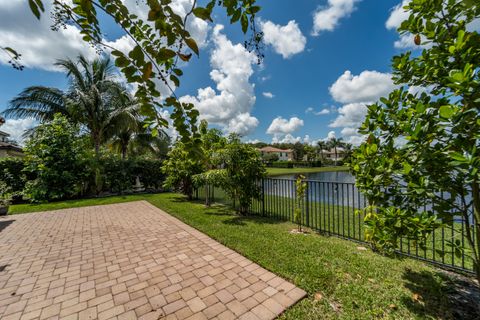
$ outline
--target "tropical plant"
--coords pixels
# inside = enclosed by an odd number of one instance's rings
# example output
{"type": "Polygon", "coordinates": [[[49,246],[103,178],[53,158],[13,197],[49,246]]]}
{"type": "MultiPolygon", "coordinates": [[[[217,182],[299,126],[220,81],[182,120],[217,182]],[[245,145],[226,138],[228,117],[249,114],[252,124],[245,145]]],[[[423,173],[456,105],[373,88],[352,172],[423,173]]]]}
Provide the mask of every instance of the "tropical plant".
{"type": "Polygon", "coordinates": [[[294,216],[294,220],[298,227],[298,231],[302,233],[302,225],[304,206],[307,189],[307,182],[305,182],[305,176],[301,175],[299,175],[296,180],[295,183],[296,188],[295,193],[296,191],[295,205],[294,216]]]}
{"type": "Polygon", "coordinates": [[[330,148],[334,150],[335,158],[334,163],[336,167],[338,163],[338,150],[337,148],[341,147],[344,145],[342,140],[343,140],[342,138],[338,138],[332,137],[328,142],[329,149],[330,148]]]}
{"type": "Polygon", "coordinates": [[[226,188],[227,193],[233,201],[238,203],[237,211],[241,214],[247,214],[252,200],[253,199],[259,199],[261,195],[261,188],[258,183],[266,174],[266,170],[260,155],[255,148],[250,145],[242,143],[238,136],[231,134],[227,145],[222,152],[223,165],[225,169],[227,184],[226,188]]]}
{"type": "MultiPolygon", "coordinates": [[[[225,147],[227,143],[227,139],[223,137],[222,133],[219,129],[213,128],[208,129],[208,121],[202,120],[200,125],[201,153],[201,157],[204,163],[205,169],[209,171],[214,169],[221,165],[221,157],[220,159],[221,150],[225,147]]],[[[215,174],[215,170],[213,173],[206,176],[205,182],[203,186],[205,187],[205,202],[206,206],[210,206],[210,192],[209,188],[223,183],[222,177],[215,174]],[[217,175],[218,177],[218,183],[210,183],[217,175]]]]}
{"type": "Polygon", "coordinates": [[[318,148],[319,148],[321,160],[323,161],[324,159],[324,151],[327,147],[327,145],[326,141],[322,140],[319,140],[317,143],[318,148]]]}
{"type": "Polygon", "coordinates": [[[477,279],[480,279],[480,92],[479,62],[480,58],[480,34],[472,29],[472,22],[480,19],[480,4],[476,1],[412,0],[404,8],[410,15],[400,26],[399,31],[403,34],[413,34],[412,43],[424,46],[421,54],[403,53],[393,58],[394,81],[399,86],[389,96],[368,107],[368,113],[360,131],[367,136],[366,141],[354,151],[352,167],[358,186],[365,194],[371,207],[365,209],[371,213],[367,226],[370,239],[380,247],[396,248],[400,237],[414,240],[423,245],[427,237],[439,226],[454,228],[456,223],[463,222],[462,235],[468,244],[466,249],[453,237],[449,239],[452,252],[463,253],[473,261],[477,279]],[[383,225],[395,227],[384,229],[383,225]]]}
{"type": "Polygon", "coordinates": [[[353,145],[350,143],[345,143],[343,144],[344,154],[343,159],[344,163],[346,163],[350,162],[353,152],[353,145]]]}
{"type": "Polygon", "coordinates": [[[21,196],[26,182],[27,178],[24,171],[25,165],[25,161],[20,158],[4,158],[0,160],[0,179],[5,185],[5,190],[13,196],[21,196]]]}
{"type": "Polygon", "coordinates": [[[26,171],[35,174],[36,178],[27,182],[25,192],[33,201],[57,200],[74,197],[79,193],[79,182],[83,180],[83,172],[86,170],[82,164],[84,153],[84,146],[78,136],[78,128],[69,123],[64,116],[57,114],[52,121],[42,124],[37,128],[33,137],[27,141],[24,149],[25,155],[26,171]]]}
{"type": "Polygon", "coordinates": [[[112,136],[108,143],[109,148],[122,156],[122,160],[128,157],[150,156],[158,159],[165,158],[168,152],[170,143],[170,138],[164,131],[160,131],[154,136],[141,120],[131,122],[112,136]]]}
{"type": "Polygon", "coordinates": [[[304,146],[301,142],[297,142],[293,145],[292,150],[293,148],[293,159],[296,161],[302,161],[305,154],[305,151],[304,146]]]}
{"type": "MultiPolygon", "coordinates": [[[[198,45],[187,30],[188,17],[194,16],[205,21],[213,22],[212,13],[215,7],[224,8],[231,23],[240,22],[243,33],[247,32],[250,25],[252,36],[250,40],[245,42],[246,47],[256,52],[260,60],[263,56],[260,51],[263,33],[256,31],[254,18],[260,7],[255,5],[255,0],[244,0],[224,1],[210,0],[205,3],[205,7],[201,7],[197,1],[191,1],[191,7],[184,16],[180,16],[172,9],[171,1],[138,1],[138,5],[144,5],[149,17],[147,22],[131,12],[122,0],[62,1],[54,0],[51,14],[54,19],[53,31],[68,25],[74,25],[79,28],[84,40],[98,49],[108,49],[115,58],[115,62],[129,83],[134,84],[138,89],[134,95],[141,105],[142,114],[157,126],[166,127],[169,123],[157,114],[156,107],[174,107],[171,116],[183,142],[188,144],[198,142],[197,118],[198,112],[191,103],[180,102],[173,89],[181,84],[179,78],[183,73],[179,66],[179,62],[189,61],[193,53],[199,55],[198,45]],[[135,45],[130,52],[126,53],[114,49],[107,42],[102,31],[103,26],[98,19],[101,15],[110,17],[113,21],[135,45]],[[169,90],[169,94],[160,98],[160,89],[156,86],[157,81],[163,83],[169,90]]],[[[39,19],[45,10],[43,0],[30,0],[28,3],[33,14],[39,19]]],[[[14,48],[2,47],[1,49],[11,57],[12,65],[17,66],[20,55],[14,48]]]]}
{"type": "Polygon", "coordinates": [[[47,87],[37,86],[27,88],[11,101],[4,114],[9,117],[23,118],[27,117],[36,119],[41,122],[51,121],[57,113],[64,115],[71,123],[80,125],[82,129],[86,130],[90,136],[98,157],[101,145],[118,132],[138,121],[139,113],[139,106],[136,100],[131,97],[123,86],[117,81],[114,67],[109,58],[99,58],[89,62],[85,57],[80,56],[76,62],[69,59],[57,61],[55,65],[65,72],[69,81],[69,88],[65,92],[59,89],[47,87]]]}
{"type": "Polygon", "coordinates": [[[192,200],[194,187],[193,180],[193,176],[203,172],[205,168],[201,157],[195,156],[189,148],[187,148],[185,144],[178,140],[167,155],[167,160],[165,160],[162,167],[162,171],[167,177],[164,183],[164,187],[180,191],[190,199],[192,200]]]}

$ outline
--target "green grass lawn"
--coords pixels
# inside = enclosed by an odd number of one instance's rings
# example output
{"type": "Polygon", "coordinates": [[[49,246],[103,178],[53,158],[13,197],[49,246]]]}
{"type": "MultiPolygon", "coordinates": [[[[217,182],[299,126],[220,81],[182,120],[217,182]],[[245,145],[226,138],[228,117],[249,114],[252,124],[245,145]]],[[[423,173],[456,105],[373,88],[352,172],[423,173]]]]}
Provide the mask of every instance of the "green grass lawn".
{"type": "Polygon", "coordinates": [[[342,171],[348,171],[348,167],[344,166],[334,166],[330,167],[326,167],[304,168],[267,168],[267,175],[270,176],[275,176],[289,174],[311,173],[321,172],[342,171]]]}
{"type": "Polygon", "coordinates": [[[334,237],[322,236],[312,233],[306,235],[289,233],[295,226],[290,223],[259,217],[239,217],[227,207],[219,205],[206,209],[200,202],[189,202],[181,195],[164,193],[166,194],[122,196],[99,199],[92,199],[35,205],[17,205],[11,207],[11,213],[19,213],[131,201],[143,199],[171,214],[282,277],[291,281],[308,292],[309,296],[283,314],[281,319],[404,319],[449,318],[450,305],[445,294],[451,286],[450,280],[441,272],[421,262],[410,259],[394,259],[385,257],[367,250],[358,250],[358,244],[334,237]]]}

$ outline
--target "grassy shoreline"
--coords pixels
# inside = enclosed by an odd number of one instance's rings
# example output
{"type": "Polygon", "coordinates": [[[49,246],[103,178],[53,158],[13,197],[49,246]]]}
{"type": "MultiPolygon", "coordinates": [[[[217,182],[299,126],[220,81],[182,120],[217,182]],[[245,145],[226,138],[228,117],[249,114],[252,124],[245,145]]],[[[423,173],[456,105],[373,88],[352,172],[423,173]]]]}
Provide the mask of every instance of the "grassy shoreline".
{"type": "Polygon", "coordinates": [[[311,173],[324,172],[328,172],[347,171],[349,170],[347,166],[335,166],[331,167],[325,167],[303,168],[267,168],[267,175],[270,176],[274,176],[292,174],[311,173]]]}
{"type": "Polygon", "coordinates": [[[358,244],[334,237],[321,236],[311,232],[305,235],[289,233],[296,226],[291,223],[260,217],[240,217],[227,207],[219,205],[206,208],[199,202],[189,202],[182,195],[165,193],[122,196],[34,205],[12,205],[12,213],[19,213],[115,203],[139,200],[146,200],[156,206],[220,242],[280,276],[291,281],[308,292],[308,297],[284,313],[280,319],[369,319],[373,318],[394,319],[411,319],[442,318],[452,310],[445,293],[448,289],[451,280],[432,267],[421,262],[406,258],[402,259],[392,259],[367,251],[358,249],[358,244]],[[415,294],[421,294],[421,301],[415,298],[415,294]]]}

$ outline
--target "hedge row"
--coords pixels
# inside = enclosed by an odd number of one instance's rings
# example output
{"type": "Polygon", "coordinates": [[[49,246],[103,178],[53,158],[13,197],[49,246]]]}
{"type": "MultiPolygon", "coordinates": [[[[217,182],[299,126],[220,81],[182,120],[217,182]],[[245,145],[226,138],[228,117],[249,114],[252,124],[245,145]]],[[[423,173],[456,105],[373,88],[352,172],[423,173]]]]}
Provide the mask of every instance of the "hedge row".
{"type": "MultiPolygon", "coordinates": [[[[117,157],[106,157],[99,160],[92,160],[85,162],[82,168],[83,172],[77,175],[79,178],[77,191],[75,197],[80,197],[96,195],[108,193],[123,193],[133,191],[137,178],[137,176],[145,191],[157,191],[161,190],[165,177],[161,170],[163,160],[139,159],[121,159],[117,157]]],[[[25,191],[27,185],[35,182],[36,177],[35,173],[28,172],[24,159],[8,158],[0,159],[0,181],[6,182],[6,191],[14,196],[23,194],[28,197],[25,191]]]]}
{"type": "Polygon", "coordinates": [[[268,168],[269,167],[278,168],[285,168],[304,167],[321,167],[323,162],[319,161],[275,161],[273,162],[267,163],[268,168]]]}

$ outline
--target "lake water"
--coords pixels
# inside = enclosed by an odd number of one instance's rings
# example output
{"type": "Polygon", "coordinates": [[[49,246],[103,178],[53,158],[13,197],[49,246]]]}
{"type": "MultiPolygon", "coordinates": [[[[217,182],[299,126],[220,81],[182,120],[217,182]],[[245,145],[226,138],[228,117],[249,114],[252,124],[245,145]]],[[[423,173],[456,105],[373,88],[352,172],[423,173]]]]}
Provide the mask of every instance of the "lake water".
{"type": "MultiPolygon", "coordinates": [[[[312,180],[326,182],[355,183],[355,178],[352,174],[347,171],[329,171],[331,172],[303,173],[307,180],[312,180]]],[[[273,177],[271,178],[286,179],[290,179],[295,180],[299,174],[290,174],[286,175],[282,175],[273,177]]]]}
{"type": "MultiPolygon", "coordinates": [[[[354,185],[355,179],[353,175],[346,171],[340,171],[336,172],[327,172],[307,173],[303,174],[308,182],[308,197],[311,201],[350,206],[357,207],[362,207],[365,203],[365,199],[354,185]]],[[[266,194],[280,196],[290,198],[295,198],[295,180],[299,174],[289,174],[272,177],[265,182],[264,189],[266,194]]]]}

